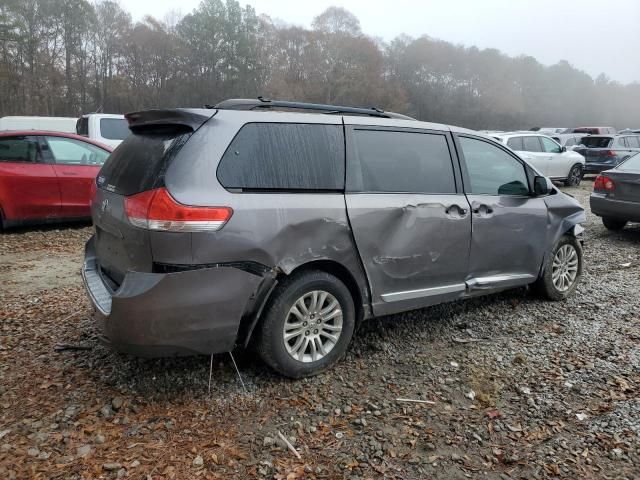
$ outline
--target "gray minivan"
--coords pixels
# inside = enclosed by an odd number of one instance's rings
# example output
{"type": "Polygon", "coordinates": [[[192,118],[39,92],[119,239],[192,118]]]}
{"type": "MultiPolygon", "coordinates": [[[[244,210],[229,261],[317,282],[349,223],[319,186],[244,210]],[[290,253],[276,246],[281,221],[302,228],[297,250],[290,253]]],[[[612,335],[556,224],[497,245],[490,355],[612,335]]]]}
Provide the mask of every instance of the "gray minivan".
{"type": "Polygon", "coordinates": [[[420,121],[381,110],[262,100],[227,100],[209,109],[148,110],[127,115],[132,134],[113,152],[99,173],[91,210],[96,232],[86,245],[83,279],[107,340],[120,351],[147,356],[226,352],[237,346],[253,345],[268,364],[283,375],[298,377],[314,374],[332,365],[345,353],[358,321],[530,284],[552,300],[564,299],[574,291],[582,272],[581,227],[586,215],[577,201],[561,192],[505,146],[475,131],[420,121]]]}

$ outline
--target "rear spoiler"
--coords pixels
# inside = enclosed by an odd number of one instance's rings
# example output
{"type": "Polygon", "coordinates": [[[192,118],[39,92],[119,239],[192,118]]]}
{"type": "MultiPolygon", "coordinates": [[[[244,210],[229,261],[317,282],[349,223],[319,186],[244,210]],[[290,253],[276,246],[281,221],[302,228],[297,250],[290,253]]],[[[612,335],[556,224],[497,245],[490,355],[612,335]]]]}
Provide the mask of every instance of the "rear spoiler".
{"type": "Polygon", "coordinates": [[[154,109],[128,113],[124,115],[128,123],[131,131],[143,130],[148,128],[159,127],[179,126],[194,131],[217,113],[217,110],[185,109],[154,109]]]}

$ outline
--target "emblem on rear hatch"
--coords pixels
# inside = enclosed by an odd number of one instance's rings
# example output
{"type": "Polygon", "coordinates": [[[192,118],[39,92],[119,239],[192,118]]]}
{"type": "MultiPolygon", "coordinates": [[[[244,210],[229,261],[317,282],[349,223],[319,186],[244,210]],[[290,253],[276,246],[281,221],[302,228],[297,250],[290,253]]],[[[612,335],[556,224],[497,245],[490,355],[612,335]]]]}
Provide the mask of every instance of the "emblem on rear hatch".
{"type": "Polygon", "coordinates": [[[109,204],[109,200],[108,199],[104,199],[101,204],[101,212],[104,214],[109,204]]]}

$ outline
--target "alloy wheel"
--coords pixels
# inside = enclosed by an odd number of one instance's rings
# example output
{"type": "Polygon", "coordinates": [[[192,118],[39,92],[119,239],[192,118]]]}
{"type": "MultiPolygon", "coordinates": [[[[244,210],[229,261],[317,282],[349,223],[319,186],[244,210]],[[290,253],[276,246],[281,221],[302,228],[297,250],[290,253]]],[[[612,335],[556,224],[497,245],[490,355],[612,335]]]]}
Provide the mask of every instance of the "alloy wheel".
{"type": "Polygon", "coordinates": [[[283,329],[283,340],[287,351],[292,358],[304,363],[315,362],[324,358],[335,347],[339,340],[343,329],[343,315],[340,303],[331,293],[321,290],[314,290],[303,295],[295,302],[288,312],[283,329]]]}
{"type": "Polygon", "coordinates": [[[554,258],[552,268],[552,280],[555,288],[560,292],[564,292],[570,289],[575,282],[578,274],[579,261],[578,254],[574,246],[570,244],[563,244],[557,251],[554,258]]]}
{"type": "Polygon", "coordinates": [[[579,185],[582,178],[582,171],[581,167],[577,166],[573,166],[569,174],[569,181],[568,183],[572,186],[577,186],[579,185]]]}

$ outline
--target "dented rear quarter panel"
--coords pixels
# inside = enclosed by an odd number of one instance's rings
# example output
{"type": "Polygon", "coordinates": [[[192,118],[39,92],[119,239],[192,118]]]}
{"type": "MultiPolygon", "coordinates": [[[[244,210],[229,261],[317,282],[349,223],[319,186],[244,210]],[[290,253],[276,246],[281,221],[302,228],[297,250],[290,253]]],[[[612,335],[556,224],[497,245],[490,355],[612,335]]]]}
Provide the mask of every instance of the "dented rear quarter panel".
{"type": "Polygon", "coordinates": [[[314,261],[334,261],[350,271],[358,287],[365,313],[369,310],[369,296],[367,283],[353,239],[347,216],[344,194],[339,192],[331,193],[250,192],[238,193],[227,190],[218,183],[216,172],[219,162],[231,141],[244,124],[258,122],[308,123],[342,125],[342,117],[337,116],[278,112],[220,111],[194,134],[167,171],[164,183],[176,200],[187,205],[227,206],[233,208],[233,215],[224,228],[216,232],[190,234],[191,262],[197,264],[243,261],[257,262],[275,271],[289,274],[297,268],[314,261]]]}

